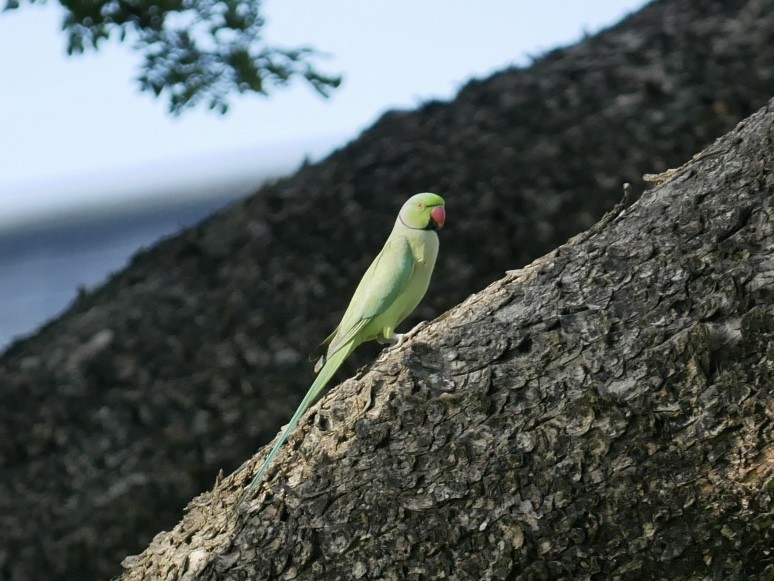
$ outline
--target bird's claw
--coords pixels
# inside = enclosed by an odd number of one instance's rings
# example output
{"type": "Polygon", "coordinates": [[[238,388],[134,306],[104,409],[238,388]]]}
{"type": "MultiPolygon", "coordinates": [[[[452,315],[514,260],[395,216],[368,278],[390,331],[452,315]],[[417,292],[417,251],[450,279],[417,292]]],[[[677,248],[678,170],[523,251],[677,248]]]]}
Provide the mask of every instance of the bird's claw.
{"type": "Polygon", "coordinates": [[[406,333],[402,335],[403,341],[407,340],[413,337],[430,324],[429,321],[424,320],[426,321],[422,321],[416,325],[410,330],[406,333]]]}
{"type": "Polygon", "coordinates": [[[395,333],[389,340],[381,339],[377,339],[380,343],[389,345],[383,354],[385,354],[400,348],[404,343],[430,324],[428,321],[422,321],[406,333],[401,334],[395,333]]]}
{"type": "Polygon", "coordinates": [[[392,339],[389,343],[388,350],[394,350],[398,348],[403,345],[407,338],[407,334],[397,334],[397,333],[393,335],[392,339]]]}

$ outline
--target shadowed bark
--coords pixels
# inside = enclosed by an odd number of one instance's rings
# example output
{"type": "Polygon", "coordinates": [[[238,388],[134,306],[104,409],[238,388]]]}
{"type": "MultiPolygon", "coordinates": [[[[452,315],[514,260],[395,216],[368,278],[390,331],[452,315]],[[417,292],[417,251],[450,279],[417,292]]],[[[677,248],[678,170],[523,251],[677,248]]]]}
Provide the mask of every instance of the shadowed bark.
{"type": "Polygon", "coordinates": [[[772,376],[774,337],[774,101],[682,168],[668,173],[636,203],[520,271],[514,271],[437,319],[409,343],[328,394],[304,419],[262,490],[242,514],[231,517],[228,510],[261,461],[260,456],[194,502],[178,528],[158,536],[143,555],[128,560],[124,580],[175,578],[185,570],[188,579],[519,579],[773,579],[774,399],[772,376]]]}
{"type": "MultiPolygon", "coordinates": [[[[313,378],[305,356],[334,327],[360,275],[384,241],[396,211],[409,194],[435,189],[448,200],[449,220],[434,281],[417,317],[431,318],[502,275],[552,249],[589,226],[620,197],[622,181],[630,181],[638,191],[641,175],[677,165],[762,105],[774,92],[774,0],[673,0],[655,2],[621,24],[569,48],[552,52],[524,70],[508,70],[465,87],[451,103],[428,103],[417,111],[389,113],[351,144],[320,163],[306,167],[196,227],[137,256],[130,266],[31,338],[14,344],[0,359],[0,579],[99,579],[118,573],[121,557],[145,547],[157,530],[173,527],[185,502],[212,484],[220,468],[229,472],[254,453],[292,413],[313,378]]],[[[348,369],[373,358],[376,349],[364,347],[348,369]]],[[[402,472],[384,468],[400,485],[402,472]]],[[[612,322],[611,342],[622,332],[612,322]]],[[[425,510],[416,519],[437,518],[425,510]]]]}

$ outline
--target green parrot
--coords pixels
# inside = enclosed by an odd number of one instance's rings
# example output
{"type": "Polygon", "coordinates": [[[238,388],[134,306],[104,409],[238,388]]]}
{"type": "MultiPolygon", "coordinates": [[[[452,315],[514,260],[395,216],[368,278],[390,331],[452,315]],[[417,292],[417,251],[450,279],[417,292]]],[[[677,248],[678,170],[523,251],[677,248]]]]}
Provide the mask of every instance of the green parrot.
{"type": "Polygon", "coordinates": [[[445,224],[445,201],[434,193],[420,193],[409,198],[401,208],[391,233],[381,251],[370,265],[360,282],[338,326],[316,351],[323,353],[315,367],[318,374],[299,406],[237,504],[237,509],[251,490],[258,485],[282,446],[297,425],[301,417],[318,396],[344,361],[361,343],[375,339],[385,343],[400,343],[403,336],[395,333],[395,329],[416,307],[426,293],[437,256],[439,243],[436,231],[445,224]]]}

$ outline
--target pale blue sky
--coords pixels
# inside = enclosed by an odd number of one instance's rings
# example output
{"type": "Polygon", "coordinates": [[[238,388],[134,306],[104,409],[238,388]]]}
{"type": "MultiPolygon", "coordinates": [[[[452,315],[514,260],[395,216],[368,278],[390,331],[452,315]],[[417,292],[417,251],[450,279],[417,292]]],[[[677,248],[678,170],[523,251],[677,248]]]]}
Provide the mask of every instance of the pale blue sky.
{"type": "Polygon", "coordinates": [[[159,183],[229,179],[249,183],[274,167],[286,172],[306,154],[318,156],[356,136],[389,108],[414,108],[430,98],[450,99],[470,78],[482,77],[511,64],[524,65],[528,56],[570,43],[613,23],[645,4],[644,0],[610,0],[525,2],[442,0],[264,0],[265,38],[284,46],[310,45],[329,54],[320,68],[345,75],[343,85],[328,102],[300,83],[274,93],[269,99],[254,96],[234,98],[230,114],[224,117],[203,110],[189,112],[176,119],[166,114],[166,104],[138,91],[133,81],[139,57],[126,48],[109,42],[100,52],[67,58],[60,26],[62,13],[57,2],[22,7],[18,12],[0,13],[0,212],[0,225],[29,213],[65,207],[79,201],[129,198],[157,191],[159,183]]]}

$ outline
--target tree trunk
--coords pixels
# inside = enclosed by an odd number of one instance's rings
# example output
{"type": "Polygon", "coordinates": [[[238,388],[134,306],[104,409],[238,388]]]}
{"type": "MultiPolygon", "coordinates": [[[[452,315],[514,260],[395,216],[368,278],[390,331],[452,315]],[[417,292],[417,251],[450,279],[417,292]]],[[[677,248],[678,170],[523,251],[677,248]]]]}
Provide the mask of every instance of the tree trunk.
{"type": "Polygon", "coordinates": [[[261,461],[261,455],[192,503],[183,521],[170,533],[159,534],[144,554],[128,560],[123,579],[487,579],[774,579],[774,447],[774,305],[774,100],[680,169],[668,173],[635,204],[520,271],[516,270],[439,318],[410,342],[330,393],[306,417],[265,484],[239,515],[229,515],[235,500],[261,461]]]}
{"type": "MultiPolygon", "coordinates": [[[[496,279],[552,249],[587,228],[619,199],[622,181],[631,181],[637,193],[641,174],[678,165],[774,96],[774,0],[659,0],[617,25],[570,47],[545,54],[526,69],[510,69],[468,84],[451,103],[429,102],[414,111],[390,112],[344,149],[262,190],[200,225],[143,252],[101,288],[83,295],[64,315],[0,356],[0,580],[91,580],[117,574],[121,558],[146,546],[156,531],[174,526],[185,503],[211,485],[220,468],[229,473],[258,449],[292,413],[313,377],[305,356],[336,324],[357,280],[384,241],[397,210],[408,195],[429,189],[447,197],[449,216],[434,281],[417,315],[428,320],[496,279]]],[[[483,534],[498,536],[498,529],[475,519],[480,513],[430,510],[438,498],[487,486],[488,479],[470,482],[489,424],[454,435],[454,454],[472,454],[459,460],[460,482],[416,480],[424,495],[410,493],[399,519],[389,514],[368,516],[375,540],[384,536],[378,518],[404,524],[419,520],[441,536],[441,518],[468,519],[473,532],[464,534],[473,561],[483,534]]],[[[359,438],[372,433],[374,452],[386,453],[406,438],[438,448],[451,463],[448,446],[422,439],[412,431],[455,411],[467,389],[453,388],[448,377],[443,385],[420,381],[411,409],[399,409],[404,427],[367,425],[383,416],[383,390],[402,394],[389,384],[374,390],[377,406],[359,421],[359,438]]],[[[554,332],[508,341],[492,336],[480,348],[481,386],[470,380],[479,406],[493,405],[484,390],[487,349],[509,358],[521,348],[528,362],[548,348],[541,342],[563,338],[561,321],[582,323],[581,315],[565,313],[556,305],[554,332]]],[[[407,447],[401,464],[378,471],[346,464],[361,453],[341,441],[332,453],[354,477],[363,469],[376,490],[409,489],[407,482],[432,456],[407,447]]],[[[524,462],[535,456],[579,471],[595,465],[593,458],[544,456],[552,422],[521,430],[524,462]]],[[[529,491],[538,482],[529,477],[516,492],[501,491],[503,506],[517,497],[523,510],[540,514],[542,502],[529,491]]],[[[537,541],[544,520],[519,528],[525,540],[512,554],[554,554],[537,541]]],[[[441,378],[473,356],[469,347],[447,346],[461,354],[455,364],[433,354],[443,347],[424,334],[441,378]]],[[[625,337],[629,324],[595,317],[613,347],[625,337]]],[[[534,380],[513,392],[507,410],[539,395],[534,380]]],[[[669,440],[673,410],[656,408],[649,417],[669,440]]],[[[330,547],[317,542],[323,534],[312,529],[297,539],[330,557],[330,547]]],[[[565,296],[555,289],[529,297],[533,308],[565,296]]],[[[349,368],[373,359],[375,348],[363,345],[349,368]]],[[[405,529],[401,551],[412,557],[413,530],[405,529]]],[[[484,412],[473,406],[456,420],[475,422],[484,412]]],[[[442,536],[427,563],[448,556],[442,536]]],[[[316,474],[322,488],[330,481],[324,463],[316,474]]],[[[297,475],[304,487],[318,481],[310,472],[297,475]]],[[[612,262],[627,250],[611,245],[607,259],[612,262]]],[[[658,300],[655,290],[628,302],[658,300]]],[[[720,302],[727,287],[720,286],[711,303],[720,302]]],[[[567,397],[565,406],[593,404],[567,397]]],[[[494,366],[492,382],[509,368],[494,366]]],[[[667,254],[650,242],[656,257],[667,254]]],[[[340,412],[341,422],[357,415],[340,412]]],[[[534,400],[538,415],[546,404],[534,400]]],[[[602,296],[591,305],[606,307],[602,296]]],[[[368,578],[379,571],[368,564],[368,578]]]]}

